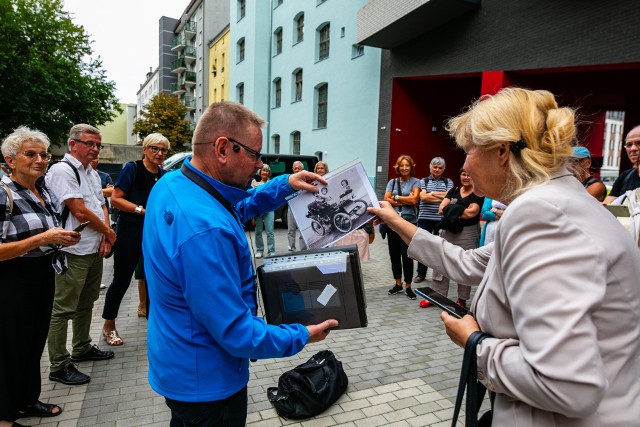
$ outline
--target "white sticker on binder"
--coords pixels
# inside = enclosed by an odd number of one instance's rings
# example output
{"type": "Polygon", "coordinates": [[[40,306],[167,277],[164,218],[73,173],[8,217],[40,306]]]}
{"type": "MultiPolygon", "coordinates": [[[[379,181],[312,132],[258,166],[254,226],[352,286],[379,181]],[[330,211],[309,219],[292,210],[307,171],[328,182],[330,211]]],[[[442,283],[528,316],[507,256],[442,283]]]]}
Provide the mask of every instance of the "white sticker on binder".
{"type": "Polygon", "coordinates": [[[317,302],[324,306],[326,306],[331,298],[337,291],[337,289],[333,286],[331,284],[327,284],[327,285],[317,299],[317,302]]]}

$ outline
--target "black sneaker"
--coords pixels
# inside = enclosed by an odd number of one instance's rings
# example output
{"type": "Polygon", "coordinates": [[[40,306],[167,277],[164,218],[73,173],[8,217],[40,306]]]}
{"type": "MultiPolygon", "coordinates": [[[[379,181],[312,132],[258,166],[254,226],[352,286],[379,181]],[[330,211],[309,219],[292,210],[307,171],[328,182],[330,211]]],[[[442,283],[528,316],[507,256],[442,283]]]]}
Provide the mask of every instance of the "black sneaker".
{"type": "Polygon", "coordinates": [[[97,361],[110,359],[114,357],[114,352],[110,351],[101,351],[95,344],[87,352],[82,355],[78,356],[71,356],[71,362],[90,361],[97,361]]]}
{"type": "Polygon", "coordinates": [[[64,368],[60,370],[49,374],[49,380],[62,383],[68,385],[80,385],[85,384],[90,382],[90,376],[84,374],[77,370],[76,366],[72,363],[68,363],[64,368]]]}
{"type": "Polygon", "coordinates": [[[401,285],[397,285],[397,284],[392,288],[388,291],[389,296],[390,295],[394,295],[398,294],[402,292],[403,288],[401,285]]]}
{"type": "Polygon", "coordinates": [[[411,288],[412,287],[407,287],[405,290],[406,296],[411,300],[416,300],[416,295],[411,288]]]}
{"type": "Polygon", "coordinates": [[[425,281],[425,277],[418,275],[413,282],[414,283],[421,283],[425,281]]]}

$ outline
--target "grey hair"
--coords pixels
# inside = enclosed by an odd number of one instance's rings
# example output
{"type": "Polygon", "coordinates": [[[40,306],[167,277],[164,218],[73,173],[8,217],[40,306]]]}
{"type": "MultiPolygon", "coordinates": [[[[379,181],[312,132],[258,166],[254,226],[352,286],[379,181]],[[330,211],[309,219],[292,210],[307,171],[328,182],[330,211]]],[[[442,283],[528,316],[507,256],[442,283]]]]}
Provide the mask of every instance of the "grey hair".
{"type": "Polygon", "coordinates": [[[261,171],[264,170],[268,172],[269,176],[270,179],[272,175],[272,173],[271,169],[269,165],[265,163],[262,167],[261,170],[261,171]]]}
{"type": "Polygon", "coordinates": [[[294,161],[292,165],[292,166],[296,166],[294,165],[298,164],[303,167],[304,170],[304,164],[300,161],[294,161]]]}
{"type": "Polygon", "coordinates": [[[165,144],[165,147],[168,151],[170,148],[170,143],[168,139],[163,135],[160,133],[151,133],[145,137],[142,144],[143,148],[145,148],[150,145],[153,144],[161,144],[159,143],[165,144]]]}
{"type": "Polygon", "coordinates": [[[87,124],[76,124],[70,129],[68,144],[72,140],[77,140],[81,139],[83,134],[92,134],[101,136],[101,132],[95,127],[87,124]]]}
{"type": "Polygon", "coordinates": [[[42,143],[47,151],[50,145],[50,141],[46,134],[36,129],[31,129],[25,126],[21,126],[17,128],[3,140],[1,148],[3,156],[14,157],[18,154],[18,151],[24,143],[29,141],[42,143]]]}
{"type": "Polygon", "coordinates": [[[430,165],[431,166],[441,166],[444,168],[446,168],[446,163],[443,157],[435,157],[431,160],[430,165]]]}

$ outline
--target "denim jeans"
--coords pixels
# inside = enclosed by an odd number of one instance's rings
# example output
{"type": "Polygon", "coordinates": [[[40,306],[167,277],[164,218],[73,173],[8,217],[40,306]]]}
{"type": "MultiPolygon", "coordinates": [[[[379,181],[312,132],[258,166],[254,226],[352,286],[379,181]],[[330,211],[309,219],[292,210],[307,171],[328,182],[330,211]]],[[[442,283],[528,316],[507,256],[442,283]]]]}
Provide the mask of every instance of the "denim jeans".
{"type": "Polygon", "coordinates": [[[167,406],[170,408],[172,416],[170,424],[170,427],[244,427],[246,423],[247,411],[247,386],[228,398],[222,400],[205,402],[183,402],[165,398],[167,406]]]}
{"type": "Polygon", "coordinates": [[[264,250],[264,242],[262,234],[263,229],[266,231],[268,255],[275,254],[274,222],[274,211],[263,214],[264,215],[256,217],[255,237],[256,239],[256,249],[258,253],[262,253],[264,250]]]}

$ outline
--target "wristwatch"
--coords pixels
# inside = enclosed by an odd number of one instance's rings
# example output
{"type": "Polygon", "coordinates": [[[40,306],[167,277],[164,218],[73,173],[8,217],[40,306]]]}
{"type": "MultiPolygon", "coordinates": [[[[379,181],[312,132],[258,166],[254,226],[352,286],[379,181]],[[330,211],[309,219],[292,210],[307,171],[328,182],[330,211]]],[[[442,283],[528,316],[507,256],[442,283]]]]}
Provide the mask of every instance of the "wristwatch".
{"type": "Polygon", "coordinates": [[[397,204],[399,197],[398,195],[397,195],[394,196],[394,200],[397,204]]]}
{"type": "Polygon", "coordinates": [[[134,211],[137,214],[142,214],[143,206],[140,205],[136,207],[134,211]]]}

